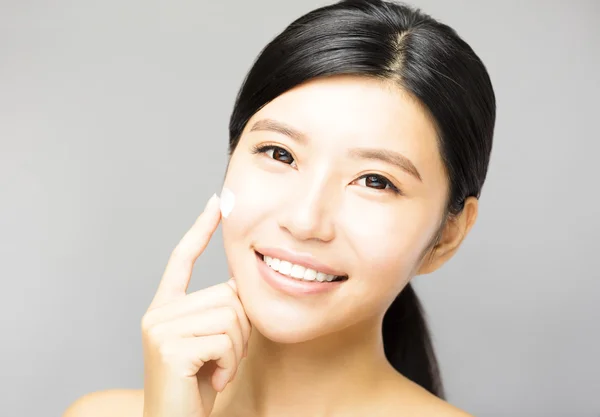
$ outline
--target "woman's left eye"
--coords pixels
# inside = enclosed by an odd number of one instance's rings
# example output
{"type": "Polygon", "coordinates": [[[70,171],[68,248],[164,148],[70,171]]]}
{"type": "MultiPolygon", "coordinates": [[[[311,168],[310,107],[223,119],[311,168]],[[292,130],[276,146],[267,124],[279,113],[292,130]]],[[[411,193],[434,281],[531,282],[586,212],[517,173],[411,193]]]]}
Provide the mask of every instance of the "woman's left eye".
{"type": "Polygon", "coordinates": [[[395,193],[399,193],[398,188],[389,180],[383,176],[376,174],[365,174],[357,180],[361,186],[364,181],[364,186],[380,190],[384,190],[389,189],[395,193]]]}

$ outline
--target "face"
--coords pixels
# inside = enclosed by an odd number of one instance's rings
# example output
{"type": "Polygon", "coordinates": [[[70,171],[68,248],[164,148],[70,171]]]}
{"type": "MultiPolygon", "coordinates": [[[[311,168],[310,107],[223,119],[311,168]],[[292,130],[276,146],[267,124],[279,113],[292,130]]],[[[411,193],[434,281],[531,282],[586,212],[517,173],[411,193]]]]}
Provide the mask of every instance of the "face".
{"type": "Polygon", "coordinates": [[[235,193],[235,208],[222,224],[223,235],[230,273],[237,279],[240,297],[253,326],[269,339],[284,343],[298,342],[337,332],[382,316],[393,300],[417,271],[423,254],[438,229],[445,205],[448,186],[438,148],[435,128],[419,105],[399,88],[371,79],[348,75],[310,81],[283,94],[265,106],[250,119],[231,158],[224,185],[235,193]],[[266,281],[261,271],[260,251],[266,248],[283,249],[292,253],[302,253],[348,277],[345,281],[331,286],[331,290],[312,294],[292,295],[277,290],[266,281]]]}

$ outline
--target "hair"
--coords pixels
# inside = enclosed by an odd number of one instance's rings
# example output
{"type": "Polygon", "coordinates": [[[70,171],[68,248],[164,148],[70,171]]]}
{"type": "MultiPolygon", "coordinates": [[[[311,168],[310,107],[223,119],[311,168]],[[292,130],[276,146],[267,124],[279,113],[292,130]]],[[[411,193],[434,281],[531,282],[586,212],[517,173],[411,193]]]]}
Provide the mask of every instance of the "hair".
{"type": "MultiPolygon", "coordinates": [[[[229,125],[229,154],[233,154],[247,121],[265,105],[288,90],[316,78],[339,75],[350,75],[376,78],[396,86],[413,96],[429,115],[437,130],[438,146],[448,180],[447,202],[440,228],[430,243],[436,245],[446,220],[461,213],[466,198],[472,196],[479,198],[487,172],[491,151],[496,109],[494,90],[485,66],[469,45],[459,37],[454,29],[405,4],[379,0],[343,0],[334,4],[316,9],[295,20],[262,49],[245,78],[236,98],[229,125]]],[[[408,283],[395,299],[383,317],[382,334],[386,358],[398,372],[440,398],[444,398],[444,389],[425,314],[412,285],[408,283]]]]}

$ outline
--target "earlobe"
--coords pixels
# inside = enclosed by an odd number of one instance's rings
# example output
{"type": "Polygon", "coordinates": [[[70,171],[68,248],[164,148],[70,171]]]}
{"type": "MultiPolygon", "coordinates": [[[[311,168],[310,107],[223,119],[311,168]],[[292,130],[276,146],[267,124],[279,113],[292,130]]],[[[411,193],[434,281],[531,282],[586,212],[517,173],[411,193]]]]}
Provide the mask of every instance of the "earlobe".
{"type": "Polygon", "coordinates": [[[478,200],[474,197],[468,197],[465,201],[463,209],[458,215],[448,220],[443,230],[441,239],[435,247],[433,247],[420,266],[416,275],[422,275],[431,273],[438,269],[450,259],[456,252],[472,228],[476,221],[478,213],[478,200]]]}

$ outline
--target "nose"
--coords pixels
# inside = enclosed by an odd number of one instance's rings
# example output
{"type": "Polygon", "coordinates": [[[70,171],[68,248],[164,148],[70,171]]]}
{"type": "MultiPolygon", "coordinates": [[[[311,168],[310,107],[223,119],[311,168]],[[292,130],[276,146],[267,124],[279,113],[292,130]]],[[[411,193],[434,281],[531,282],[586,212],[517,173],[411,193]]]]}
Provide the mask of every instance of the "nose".
{"type": "Polygon", "coordinates": [[[335,235],[335,211],[334,197],[330,190],[326,189],[325,184],[313,184],[309,187],[292,190],[289,199],[285,204],[285,209],[279,218],[279,226],[290,233],[295,238],[303,241],[310,240],[315,240],[324,242],[328,242],[334,239],[335,235]]]}

